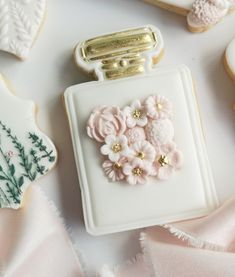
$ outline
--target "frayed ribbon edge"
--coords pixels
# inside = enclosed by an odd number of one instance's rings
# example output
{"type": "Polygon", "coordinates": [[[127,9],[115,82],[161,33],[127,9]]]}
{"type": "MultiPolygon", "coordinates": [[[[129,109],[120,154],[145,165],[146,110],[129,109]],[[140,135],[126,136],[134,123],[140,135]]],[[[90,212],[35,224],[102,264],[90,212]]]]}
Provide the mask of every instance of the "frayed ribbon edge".
{"type": "Polygon", "coordinates": [[[215,244],[201,239],[196,237],[189,233],[179,229],[171,225],[165,224],[160,227],[162,227],[169,231],[173,236],[179,239],[184,242],[186,241],[188,244],[188,246],[190,246],[194,248],[203,249],[214,251],[218,251],[222,252],[226,251],[226,248],[220,245],[215,244]]]}

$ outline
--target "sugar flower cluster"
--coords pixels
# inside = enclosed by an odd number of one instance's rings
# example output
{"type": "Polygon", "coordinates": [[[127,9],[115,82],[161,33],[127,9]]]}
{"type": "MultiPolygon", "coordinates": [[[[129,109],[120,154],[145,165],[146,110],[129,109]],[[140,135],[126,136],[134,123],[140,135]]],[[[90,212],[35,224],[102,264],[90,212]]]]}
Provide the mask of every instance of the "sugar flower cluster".
{"type": "Polygon", "coordinates": [[[161,180],[166,180],[178,169],[182,166],[182,153],[177,149],[177,145],[174,141],[174,128],[171,120],[172,116],[172,103],[162,95],[152,95],[142,101],[138,100],[133,101],[130,105],[121,109],[118,107],[100,107],[95,109],[90,116],[87,126],[87,135],[101,144],[100,149],[101,154],[105,157],[102,165],[104,172],[111,181],[125,181],[132,185],[141,184],[146,183],[149,177],[154,176],[161,180]]]}

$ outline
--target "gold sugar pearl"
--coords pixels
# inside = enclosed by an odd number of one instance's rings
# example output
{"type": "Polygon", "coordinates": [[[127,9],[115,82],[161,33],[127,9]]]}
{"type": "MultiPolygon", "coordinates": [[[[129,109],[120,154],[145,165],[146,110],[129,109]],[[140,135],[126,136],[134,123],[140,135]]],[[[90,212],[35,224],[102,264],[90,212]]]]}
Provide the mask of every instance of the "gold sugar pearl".
{"type": "Polygon", "coordinates": [[[124,59],[119,62],[119,63],[121,67],[127,67],[128,65],[128,61],[124,59]]]}
{"type": "Polygon", "coordinates": [[[133,118],[138,119],[140,119],[142,115],[141,110],[136,109],[135,111],[134,109],[132,116],[133,114],[133,118]]]}
{"type": "Polygon", "coordinates": [[[137,167],[138,168],[134,168],[132,171],[132,172],[134,176],[139,176],[143,173],[142,169],[137,167]]]}
{"type": "Polygon", "coordinates": [[[137,157],[141,159],[142,161],[145,157],[145,153],[143,152],[139,152],[137,155],[137,157]]]}
{"type": "Polygon", "coordinates": [[[161,155],[158,160],[158,162],[160,165],[162,167],[169,164],[169,160],[167,156],[163,155],[161,155]]]}
{"type": "Polygon", "coordinates": [[[118,170],[122,168],[122,165],[119,163],[117,162],[113,164],[113,168],[118,170]]]}
{"type": "Polygon", "coordinates": [[[162,110],[163,106],[161,103],[157,103],[156,106],[156,107],[158,110],[162,110]]]}
{"type": "Polygon", "coordinates": [[[117,143],[112,146],[112,151],[115,153],[117,153],[121,151],[122,149],[122,148],[121,144],[117,143]]]}

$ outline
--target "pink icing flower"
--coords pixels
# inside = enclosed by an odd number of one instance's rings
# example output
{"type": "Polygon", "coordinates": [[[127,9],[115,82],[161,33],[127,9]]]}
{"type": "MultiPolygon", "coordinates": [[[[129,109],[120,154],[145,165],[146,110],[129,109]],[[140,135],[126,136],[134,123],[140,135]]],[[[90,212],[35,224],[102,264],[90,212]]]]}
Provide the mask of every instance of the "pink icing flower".
{"type": "Polygon", "coordinates": [[[136,158],[141,160],[144,161],[151,163],[154,161],[156,154],[156,152],[153,146],[147,141],[140,141],[133,144],[130,149],[130,154],[128,158],[131,159],[136,159],[136,158]]]}
{"type": "Polygon", "coordinates": [[[135,127],[131,129],[127,129],[126,133],[125,131],[125,136],[127,137],[129,145],[130,144],[132,144],[138,141],[142,141],[146,139],[146,137],[144,129],[140,127],[135,127]]]}
{"type": "Polygon", "coordinates": [[[126,129],[125,119],[123,114],[119,108],[120,107],[102,107],[94,110],[91,115],[88,121],[87,129],[87,133],[89,137],[94,139],[98,141],[99,142],[104,142],[105,138],[109,135],[113,135],[118,136],[124,134],[124,133],[126,129]]]}
{"type": "Polygon", "coordinates": [[[136,126],[144,127],[147,123],[147,118],[144,108],[139,100],[135,100],[131,105],[124,108],[123,112],[126,117],[126,124],[128,128],[132,128],[136,126]]]}
{"type": "Polygon", "coordinates": [[[153,165],[153,175],[157,175],[158,179],[162,180],[166,180],[170,178],[174,171],[178,169],[182,166],[183,162],[183,156],[181,152],[176,148],[176,144],[173,142],[171,142],[163,146],[159,147],[159,152],[153,165]]]}
{"type": "Polygon", "coordinates": [[[126,136],[122,135],[118,136],[110,135],[105,138],[105,143],[100,149],[100,150],[103,155],[108,155],[109,159],[113,162],[117,162],[121,157],[126,156],[129,154],[128,142],[126,136]]]}
{"type": "Polygon", "coordinates": [[[148,116],[153,119],[159,119],[170,118],[172,115],[172,105],[170,101],[163,96],[157,95],[152,95],[154,96],[149,96],[145,101],[145,107],[147,115],[148,116]]]}
{"type": "Polygon", "coordinates": [[[134,185],[138,184],[138,183],[142,184],[146,183],[146,182],[151,171],[151,164],[148,163],[143,161],[140,159],[135,159],[127,163],[123,166],[123,172],[126,176],[126,179],[129,184],[134,185]]]}
{"type": "Polygon", "coordinates": [[[105,173],[110,180],[114,182],[115,181],[120,181],[124,179],[125,177],[124,173],[123,172],[123,166],[127,161],[128,160],[124,157],[122,157],[119,161],[115,162],[109,161],[111,160],[106,160],[104,161],[102,166],[104,170],[105,173]]]}
{"type": "Polygon", "coordinates": [[[173,122],[168,119],[162,119],[158,120],[150,120],[145,128],[146,136],[148,141],[155,146],[157,146],[161,144],[166,144],[171,141],[173,140],[174,134],[174,128],[172,123],[173,122]]]}
{"type": "Polygon", "coordinates": [[[193,3],[191,11],[188,13],[187,18],[188,24],[192,27],[200,28],[201,27],[206,28],[207,26],[214,25],[226,15],[230,6],[230,5],[234,5],[233,0],[195,0],[193,3]]]}

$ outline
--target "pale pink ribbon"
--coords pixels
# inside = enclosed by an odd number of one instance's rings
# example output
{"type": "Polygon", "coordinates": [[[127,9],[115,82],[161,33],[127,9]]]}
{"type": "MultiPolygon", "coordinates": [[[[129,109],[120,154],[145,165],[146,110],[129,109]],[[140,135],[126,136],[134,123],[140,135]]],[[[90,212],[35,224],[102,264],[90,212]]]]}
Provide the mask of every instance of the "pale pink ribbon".
{"type": "Polygon", "coordinates": [[[9,277],[52,277],[56,276],[61,277],[83,277],[80,262],[61,219],[55,211],[53,204],[48,201],[40,189],[34,184],[27,192],[24,202],[24,206],[21,210],[0,209],[0,276],[9,277]]]}
{"type": "Polygon", "coordinates": [[[124,265],[112,270],[105,265],[98,275],[102,277],[195,277],[235,277],[235,198],[224,203],[221,207],[206,217],[158,227],[147,228],[145,232],[141,234],[140,241],[143,251],[143,253],[139,255],[132,261],[128,262],[124,265]]]}
{"type": "MultiPolygon", "coordinates": [[[[147,228],[141,235],[140,240],[143,252],[130,261],[114,270],[104,266],[98,275],[104,277],[203,277],[235,277],[235,197],[227,202],[207,217],[158,227],[147,228]]],[[[53,276],[68,277],[82,277],[83,275],[80,262],[60,217],[56,214],[52,205],[37,186],[33,186],[28,191],[24,203],[24,207],[17,211],[4,209],[0,210],[0,276],[9,277],[49,277],[53,276]]]]}

